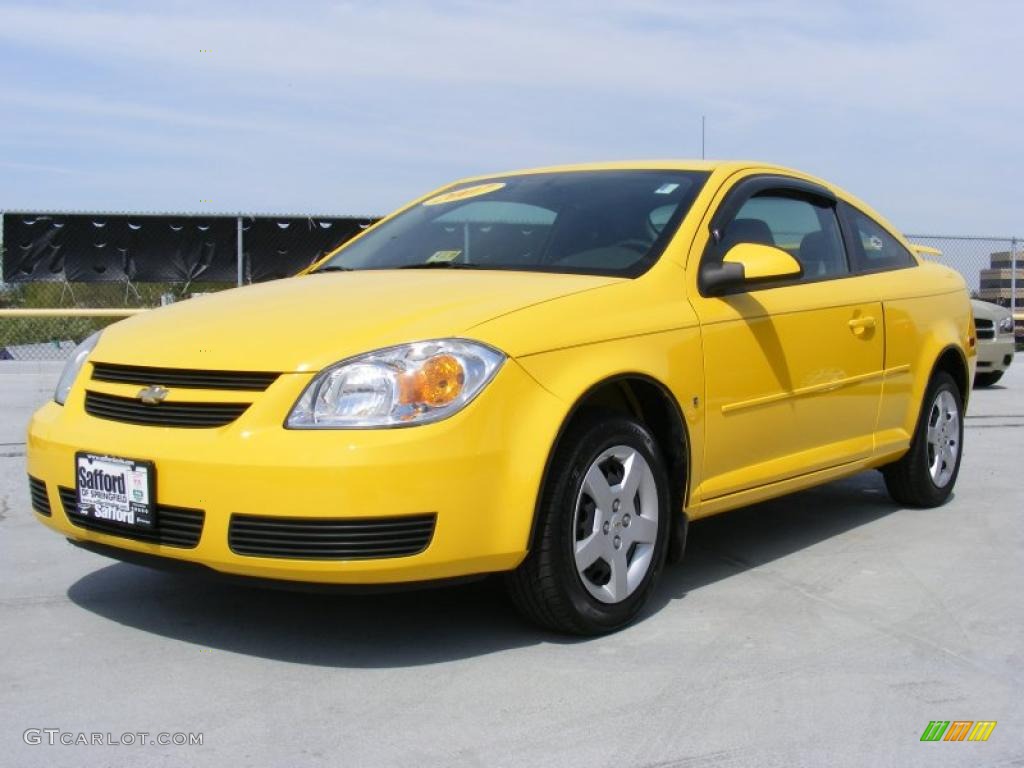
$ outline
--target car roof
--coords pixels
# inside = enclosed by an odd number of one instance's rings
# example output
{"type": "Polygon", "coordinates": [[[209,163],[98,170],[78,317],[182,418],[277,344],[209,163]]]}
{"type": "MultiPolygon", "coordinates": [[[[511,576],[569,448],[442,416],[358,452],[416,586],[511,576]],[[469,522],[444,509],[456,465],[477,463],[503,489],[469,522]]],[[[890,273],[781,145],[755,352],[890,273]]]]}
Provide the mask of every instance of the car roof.
{"type": "Polygon", "coordinates": [[[466,184],[509,177],[553,173],[562,173],[628,170],[692,171],[709,173],[721,178],[726,178],[736,173],[747,171],[762,171],[779,173],[818,184],[830,190],[839,197],[861,208],[886,224],[889,229],[898,232],[894,227],[869,206],[843,189],[825,180],[802,171],[777,164],[750,160],[655,159],[647,160],[608,161],[558,165],[515,170],[498,173],[483,174],[460,179],[445,187],[449,189],[466,184]]]}
{"type": "Polygon", "coordinates": [[[749,161],[697,160],[692,159],[656,159],[652,160],[637,160],[607,161],[556,165],[513,170],[504,172],[477,175],[461,179],[457,183],[463,183],[486,179],[501,177],[538,174],[612,170],[671,170],[711,172],[718,170],[740,170],[748,168],[773,168],[791,173],[800,172],[771,164],[749,161]]]}
{"type": "MultiPolygon", "coordinates": [[[[448,189],[470,183],[509,177],[547,173],[559,173],[620,170],[669,170],[706,172],[722,178],[743,171],[760,171],[775,172],[816,183],[832,191],[835,195],[863,211],[880,223],[909,249],[913,247],[898,228],[866,202],[842,188],[823,179],[796,169],[772,163],[750,160],[655,159],[647,160],[606,161],[548,166],[479,175],[463,178],[443,188],[448,189]]],[[[920,261],[920,255],[915,252],[915,258],[920,261]]]]}

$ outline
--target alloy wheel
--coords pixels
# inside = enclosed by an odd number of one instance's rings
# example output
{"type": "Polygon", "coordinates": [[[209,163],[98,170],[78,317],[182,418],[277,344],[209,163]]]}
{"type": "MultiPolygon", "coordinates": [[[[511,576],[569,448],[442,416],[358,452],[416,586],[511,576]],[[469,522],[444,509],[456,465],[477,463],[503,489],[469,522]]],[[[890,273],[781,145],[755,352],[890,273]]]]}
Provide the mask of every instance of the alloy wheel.
{"type": "Polygon", "coordinates": [[[959,405],[953,394],[947,388],[939,391],[930,409],[927,430],[927,458],[930,476],[936,487],[943,488],[949,483],[954,473],[960,446],[960,412],[959,405]]]}
{"type": "Polygon", "coordinates": [[[659,503],[657,485],[651,468],[642,454],[630,446],[620,445],[606,449],[594,459],[584,476],[577,498],[574,520],[574,555],[577,572],[584,586],[591,596],[603,603],[619,603],[631,595],[643,581],[652,566],[658,534],[659,503]]]}

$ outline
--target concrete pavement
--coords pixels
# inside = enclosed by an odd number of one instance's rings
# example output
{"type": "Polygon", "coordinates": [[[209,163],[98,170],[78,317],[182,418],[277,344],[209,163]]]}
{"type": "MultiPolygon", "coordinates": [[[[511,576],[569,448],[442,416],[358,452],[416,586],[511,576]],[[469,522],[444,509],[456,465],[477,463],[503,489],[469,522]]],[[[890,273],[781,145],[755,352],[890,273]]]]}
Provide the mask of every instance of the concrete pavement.
{"type": "Polygon", "coordinates": [[[964,459],[955,499],[938,510],[906,510],[891,503],[876,472],[694,524],[686,562],[669,570],[642,621],[617,635],[587,641],[565,640],[523,624],[494,583],[383,597],[342,597],[265,591],[156,573],[77,550],[35,522],[29,509],[22,434],[31,408],[50,396],[57,369],[44,365],[12,373],[0,362],[0,640],[4,649],[0,670],[0,763],[23,766],[137,765],[512,766],[851,766],[1024,765],[1024,366],[1015,365],[999,387],[975,392],[967,424],[964,459]],[[29,728],[120,734],[138,731],[203,733],[203,746],[25,745],[22,733],[29,728]],[[998,720],[987,743],[922,743],[918,740],[930,720],[998,720]]]}

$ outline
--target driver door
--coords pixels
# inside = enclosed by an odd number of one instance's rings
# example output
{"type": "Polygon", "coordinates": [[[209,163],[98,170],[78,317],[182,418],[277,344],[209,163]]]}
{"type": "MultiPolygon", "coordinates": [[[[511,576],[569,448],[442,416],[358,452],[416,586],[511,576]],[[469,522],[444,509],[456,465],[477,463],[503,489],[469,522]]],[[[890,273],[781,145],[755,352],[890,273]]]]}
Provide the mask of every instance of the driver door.
{"type": "Polygon", "coordinates": [[[751,286],[723,296],[695,295],[692,302],[701,325],[706,383],[706,434],[703,478],[698,490],[701,500],[709,500],[863,458],[870,455],[881,396],[884,328],[881,302],[866,293],[864,281],[852,276],[836,211],[836,200],[827,189],[788,177],[760,175],[741,180],[724,199],[711,224],[701,260],[721,260],[730,247],[740,242],[754,242],[784,249],[800,261],[804,274],[799,278],[751,286]]]}

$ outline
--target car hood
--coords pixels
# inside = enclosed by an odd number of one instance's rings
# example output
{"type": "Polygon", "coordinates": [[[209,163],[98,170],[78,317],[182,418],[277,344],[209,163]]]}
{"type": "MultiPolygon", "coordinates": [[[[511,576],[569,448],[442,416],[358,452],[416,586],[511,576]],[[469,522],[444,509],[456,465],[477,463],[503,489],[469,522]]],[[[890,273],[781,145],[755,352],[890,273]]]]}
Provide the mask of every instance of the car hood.
{"type": "Polygon", "coordinates": [[[999,305],[989,302],[977,299],[971,300],[973,314],[975,318],[981,318],[997,322],[1011,315],[1010,310],[999,305]]]}
{"type": "Polygon", "coordinates": [[[339,359],[399,343],[466,334],[473,327],[510,312],[621,281],[613,277],[506,271],[471,271],[377,270],[313,274],[206,295],[137,315],[106,328],[91,358],[96,361],[148,366],[230,370],[256,370],[286,372],[315,371],[339,359]]]}

